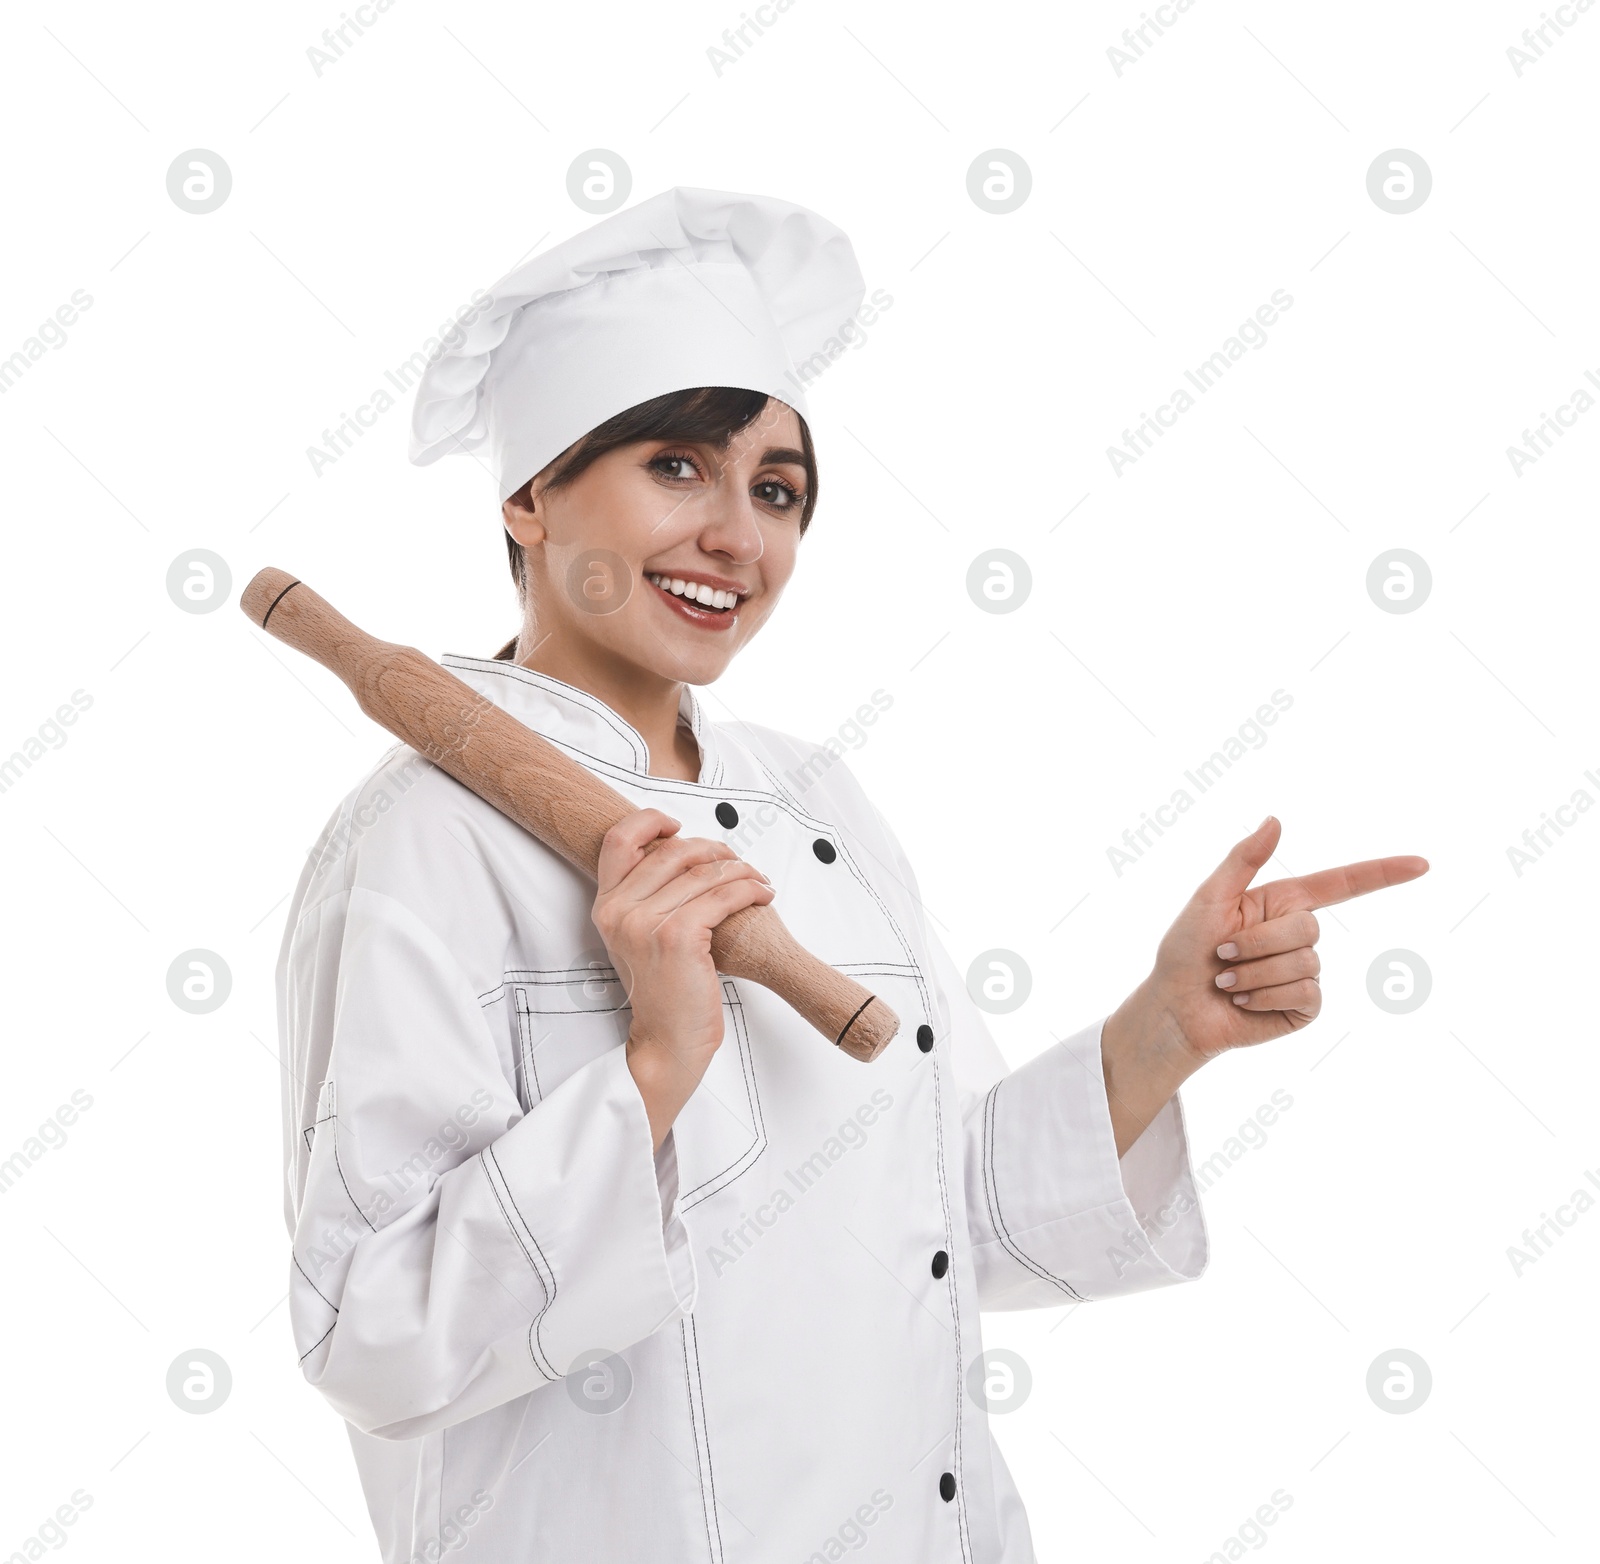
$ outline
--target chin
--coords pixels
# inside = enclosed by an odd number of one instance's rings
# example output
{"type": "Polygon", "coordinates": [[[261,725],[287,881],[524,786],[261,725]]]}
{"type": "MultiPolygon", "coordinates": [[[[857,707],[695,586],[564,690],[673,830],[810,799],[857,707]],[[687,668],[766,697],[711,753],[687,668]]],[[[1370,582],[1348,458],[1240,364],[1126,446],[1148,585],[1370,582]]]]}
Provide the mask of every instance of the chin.
{"type": "Polygon", "coordinates": [[[710,683],[720,676],[732,659],[735,648],[704,644],[704,637],[683,634],[667,635],[643,633],[606,645],[609,653],[659,677],[697,685],[710,683]]]}
{"type": "Polygon", "coordinates": [[[707,685],[719,678],[732,660],[732,649],[673,648],[673,655],[658,659],[664,665],[657,670],[677,680],[694,685],[707,685]]]}

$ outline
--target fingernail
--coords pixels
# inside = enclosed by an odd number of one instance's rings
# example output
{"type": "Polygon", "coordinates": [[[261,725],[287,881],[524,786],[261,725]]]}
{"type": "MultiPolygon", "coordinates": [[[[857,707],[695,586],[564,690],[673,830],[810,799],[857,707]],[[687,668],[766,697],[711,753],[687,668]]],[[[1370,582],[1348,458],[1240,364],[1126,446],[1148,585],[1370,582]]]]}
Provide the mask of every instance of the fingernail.
{"type": "Polygon", "coordinates": [[[1217,955],[1220,959],[1231,960],[1239,956],[1239,948],[1235,942],[1227,942],[1217,947],[1217,955]]]}
{"type": "Polygon", "coordinates": [[[1266,825],[1272,821],[1274,817],[1270,814],[1264,818],[1257,828],[1257,831],[1264,829],[1266,825]]]}
{"type": "Polygon", "coordinates": [[[1249,996],[1246,992],[1233,995],[1233,1002],[1238,1005],[1243,1005],[1248,1004],[1249,996]]]}
{"type": "Polygon", "coordinates": [[[1236,972],[1229,971],[1218,975],[1215,980],[1216,985],[1223,989],[1232,989],[1238,981],[1236,972]]]}

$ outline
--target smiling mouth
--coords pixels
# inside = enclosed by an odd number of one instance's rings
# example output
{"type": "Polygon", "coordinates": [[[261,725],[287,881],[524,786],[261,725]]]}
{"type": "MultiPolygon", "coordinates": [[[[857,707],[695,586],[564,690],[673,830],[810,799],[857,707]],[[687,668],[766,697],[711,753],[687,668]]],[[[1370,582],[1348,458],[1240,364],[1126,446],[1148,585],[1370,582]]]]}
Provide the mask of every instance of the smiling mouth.
{"type": "Polygon", "coordinates": [[[682,618],[708,628],[727,628],[736,621],[738,608],[744,600],[731,591],[721,591],[659,573],[647,573],[645,579],[659,597],[665,599],[667,606],[682,618]],[[701,594],[708,596],[710,601],[701,601],[701,594]]]}

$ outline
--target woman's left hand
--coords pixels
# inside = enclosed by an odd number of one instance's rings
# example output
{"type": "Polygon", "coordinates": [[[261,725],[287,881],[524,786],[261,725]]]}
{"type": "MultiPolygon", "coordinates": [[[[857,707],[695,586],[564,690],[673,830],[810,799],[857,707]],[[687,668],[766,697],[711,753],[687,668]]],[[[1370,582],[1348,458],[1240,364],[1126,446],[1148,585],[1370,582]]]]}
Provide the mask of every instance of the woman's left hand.
{"type": "Polygon", "coordinates": [[[1316,909],[1411,880],[1428,871],[1427,860],[1412,855],[1365,861],[1252,887],[1250,882],[1277,849],[1281,824],[1270,815],[1255,832],[1237,844],[1194,894],[1161,941],[1152,972],[1104,1025],[1102,1048],[1120,1154],[1188,1074],[1227,1049],[1261,1043],[1299,1029],[1315,1018],[1321,1007],[1316,909]]]}

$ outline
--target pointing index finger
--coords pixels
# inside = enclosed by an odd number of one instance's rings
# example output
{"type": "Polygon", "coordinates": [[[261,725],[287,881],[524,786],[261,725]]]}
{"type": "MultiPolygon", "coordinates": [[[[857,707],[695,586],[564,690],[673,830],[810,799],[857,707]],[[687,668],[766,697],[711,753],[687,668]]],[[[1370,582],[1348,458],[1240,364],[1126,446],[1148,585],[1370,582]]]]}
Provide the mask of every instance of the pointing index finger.
{"type": "Polygon", "coordinates": [[[1278,917],[1292,911],[1313,909],[1334,904],[1410,881],[1427,872],[1430,867],[1426,859],[1411,854],[1363,861],[1320,871],[1312,874],[1273,882],[1261,888],[1268,917],[1278,917]]]}

